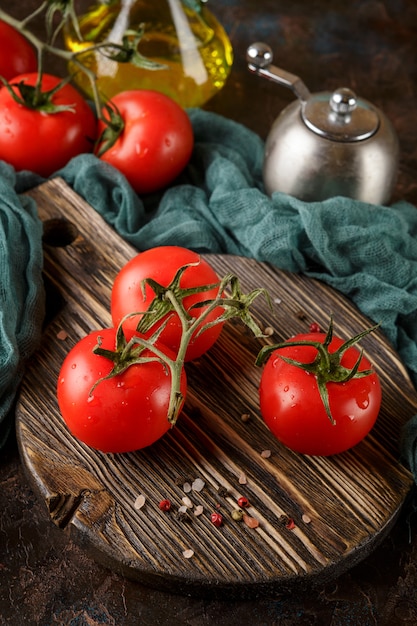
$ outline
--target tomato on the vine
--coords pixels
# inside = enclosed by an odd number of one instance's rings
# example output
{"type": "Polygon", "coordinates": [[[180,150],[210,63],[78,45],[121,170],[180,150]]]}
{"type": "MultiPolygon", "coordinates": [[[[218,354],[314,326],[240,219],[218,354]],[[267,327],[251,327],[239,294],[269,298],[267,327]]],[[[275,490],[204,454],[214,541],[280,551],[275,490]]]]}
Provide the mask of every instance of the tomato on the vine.
{"type": "MultiPolygon", "coordinates": [[[[57,383],[57,398],[62,417],[70,431],[74,436],[89,446],[103,452],[122,453],[141,449],[152,444],[162,437],[171,427],[168,417],[168,411],[172,378],[168,367],[159,360],[131,365],[121,373],[105,379],[113,369],[113,362],[105,356],[95,354],[93,350],[101,337],[101,349],[115,351],[117,330],[113,328],[94,331],[80,340],[70,351],[62,364],[57,383]]],[[[180,389],[184,399],[186,394],[186,375],[183,367],[180,378],[180,389]]],[[[158,342],[154,345],[172,359],[175,355],[167,348],[158,342]]],[[[142,356],[154,356],[151,350],[146,350],[142,356]]]]}
{"type": "MultiPolygon", "coordinates": [[[[166,95],[152,90],[132,90],[119,93],[114,96],[103,110],[104,117],[109,119],[111,106],[117,118],[111,120],[116,128],[116,137],[114,141],[114,128],[110,129],[110,144],[99,140],[96,152],[101,159],[109,163],[123,173],[137,194],[145,194],[159,190],[170,184],[182,171],[189,161],[194,143],[193,129],[188,115],[179,105],[166,95]]],[[[105,123],[100,119],[98,129],[99,138],[106,129],[105,123]]]]}
{"type": "MultiPolygon", "coordinates": [[[[189,267],[183,273],[179,283],[180,289],[186,289],[209,285],[219,285],[220,281],[214,269],[198,254],[188,249],[177,246],[159,246],[140,253],[131,259],[120,271],[114,280],[111,297],[111,313],[114,326],[118,326],[128,314],[147,311],[156,294],[148,283],[142,291],[142,281],[150,278],[165,287],[169,286],[180,268],[191,263],[196,264],[189,267]]],[[[200,333],[198,327],[188,346],[185,360],[189,361],[202,355],[215,343],[221,332],[223,323],[219,322],[200,333]]],[[[182,335],[181,321],[176,313],[168,313],[169,319],[160,336],[160,340],[176,353],[178,350],[182,335]]],[[[218,297],[218,288],[214,286],[210,290],[186,296],[183,300],[183,305],[193,319],[200,317],[207,307],[191,308],[194,304],[218,297]]],[[[124,328],[135,330],[143,315],[128,317],[123,323],[124,328]]],[[[215,321],[222,313],[221,307],[216,307],[204,320],[203,325],[215,321]]],[[[159,323],[159,326],[166,321],[167,315],[159,323]]],[[[156,329],[151,328],[150,333],[156,329]]]]}
{"type": "MultiPolygon", "coordinates": [[[[327,456],[342,452],[356,445],[367,435],[374,425],[380,409],[381,399],[381,388],[379,378],[368,359],[362,355],[355,345],[351,345],[335,359],[334,366],[340,365],[342,369],[338,371],[334,370],[337,379],[339,373],[348,375],[355,367],[360,359],[357,375],[342,382],[326,382],[325,386],[331,420],[327,411],[319,388],[317,375],[284,359],[288,359],[304,364],[312,364],[317,359],[318,349],[312,345],[296,345],[297,342],[318,342],[325,345],[327,334],[314,332],[295,336],[287,341],[288,347],[281,347],[271,352],[262,372],[260,386],[260,406],[262,417],[271,431],[284,445],[297,452],[305,454],[327,456]],[[360,372],[366,373],[363,377],[360,372]]],[[[328,346],[328,354],[336,354],[345,343],[340,337],[331,337],[328,346]]],[[[328,368],[327,356],[322,364],[324,369],[328,368]]]]}
{"type": "Polygon", "coordinates": [[[37,69],[37,57],[35,49],[25,37],[20,32],[10,25],[0,19],[0,74],[7,82],[16,76],[28,72],[35,72],[37,69]]]}
{"type": "Polygon", "coordinates": [[[17,102],[6,86],[0,87],[0,159],[10,163],[17,171],[28,170],[47,178],[55,171],[66,165],[71,158],[81,153],[92,151],[96,135],[96,121],[95,116],[89,105],[74,87],[67,83],[59,87],[61,79],[48,74],[42,74],[41,94],[36,97],[34,91],[38,78],[37,72],[16,76],[11,82],[13,93],[20,99],[24,96],[28,103],[17,102]]]}

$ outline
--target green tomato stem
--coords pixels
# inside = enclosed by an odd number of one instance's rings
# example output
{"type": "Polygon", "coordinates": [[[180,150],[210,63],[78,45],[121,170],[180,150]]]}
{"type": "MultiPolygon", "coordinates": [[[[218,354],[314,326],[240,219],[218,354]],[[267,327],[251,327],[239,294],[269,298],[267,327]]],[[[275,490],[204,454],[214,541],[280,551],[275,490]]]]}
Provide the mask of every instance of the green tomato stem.
{"type": "Polygon", "coordinates": [[[181,338],[179,347],[175,361],[167,362],[171,371],[171,390],[168,414],[168,420],[174,425],[178,416],[181,406],[183,398],[180,390],[181,380],[181,374],[184,367],[186,351],[195,331],[201,323],[217,305],[212,304],[198,317],[190,324],[188,315],[182,303],[177,299],[172,291],[169,289],[166,293],[166,297],[171,303],[180,320],[182,328],[181,338]]]}
{"type": "Polygon", "coordinates": [[[48,5],[48,0],[44,0],[41,4],[41,5],[25,18],[20,22],[23,28],[25,28],[27,24],[47,9],[48,5]]]}
{"type": "Polygon", "coordinates": [[[333,337],[333,321],[331,317],[328,330],[324,341],[302,340],[289,340],[277,344],[264,346],[258,354],[255,364],[260,367],[274,351],[278,351],[284,348],[309,346],[318,350],[313,362],[304,363],[291,358],[279,355],[282,360],[291,365],[314,375],[324,408],[331,423],[336,424],[330,409],[327,385],[329,382],[336,383],[345,383],[355,378],[362,378],[374,374],[374,369],[358,371],[363,355],[363,350],[359,351],[358,359],[350,370],[341,364],[342,357],[348,349],[353,347],[364,337],[377,329],[379,324],[369,328],[344,342],[338,349],[331,353],[328,349],[333,337]]]}
{"type": "MultiPolygon", "coordinates": [[[[182,328],[181,338],[179,347],[175,361],[168,359],[166,361],[171,370],[172,382],[168,416],[169,421],[174,425],[178,416],[183,398],[180,391],[181,375],[185,360],[186,352],[193,335],[204,326],[204,322],[207,318],[216,308],[224,306],[227,301],[230,305],[230,299],[225,298],[221,295],[214,299],[207,302],[206,308],[202,311],[200,315],[190,321],[190,318],[182,302],[182,299],[178,299],[173,291],[168,289],[164,295],[171,303],[180,320],[182,328]]],[[[223,294],[223,287],[226,280],[228,281],[230,277],[226,277],[219,285],[219,293],[223,294]]],[[[223,319],[221,314],[214,323],[220,323],[223,319]]],[[[233,301],[235,305],[241,302],[241,297],[240,297],[233,301]]],[[[239,311],[239,307],[236,307],[236,311],[239,311]]],[[[201,287],[201,291],[206,290],[201,287]]]]}

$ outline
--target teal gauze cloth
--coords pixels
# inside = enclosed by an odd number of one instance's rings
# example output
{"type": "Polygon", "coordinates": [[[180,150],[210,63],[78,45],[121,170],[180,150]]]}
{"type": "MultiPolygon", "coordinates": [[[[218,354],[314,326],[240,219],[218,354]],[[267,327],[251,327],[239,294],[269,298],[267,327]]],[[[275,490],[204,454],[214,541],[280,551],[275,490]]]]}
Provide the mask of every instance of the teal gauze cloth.
{"type": "MultiPolygon", "coordinates": [[[[348,296],[366,316],[378,323],[408,368],[413,382],[417,385],[417,208],[401,201],[391,207],[371,205],[341,197],[315,203],[306,203],[279,192],[270,197],[263,192],[262,171],[264,144],[259,137],[244,126],[216,114],[194,109],[188,111],[194,129],[195,147],[190,163],[175,185],[160,193],[141,198],[136,195],[121,174],[92,155],[79,155],[55,174],[60,176],[110,223],[122,237],[141,250],[155,246],[173,244],[191,248],[200,252],[229,253],[269,262],[280,268],[319,279],[348,296]]],[[[22,362],[35,347],[39,334],[36,324],[40,319],[42,307],[40,270],[41,264],[40,233],[31,205],[21,193],[41,180],[26,171],[17,175],[3,163],[0,171],[2,216],[10,214],[19,226],[3,228],[1,254],[2,273],[1,330],[0,420],[4,421],[11,404],[12,385],[17,384],[22,371],[22,362]],[[14,317],[5,324],[5,318],[14,317]]],[[[403,455],[417,477],[417,417],[407,424],[403,434],[403,455]]]]}

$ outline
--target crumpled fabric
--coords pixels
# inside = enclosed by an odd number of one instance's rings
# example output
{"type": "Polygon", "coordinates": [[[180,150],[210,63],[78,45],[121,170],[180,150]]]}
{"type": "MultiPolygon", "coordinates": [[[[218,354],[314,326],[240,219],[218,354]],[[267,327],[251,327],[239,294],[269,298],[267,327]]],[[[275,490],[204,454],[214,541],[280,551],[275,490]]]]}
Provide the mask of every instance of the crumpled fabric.
{"type": "Polygon", "coordinates": [[[19,197],[14,190],[16,182],[15,174],[11,168],[0,166],[0,173],[0,363],[0,449],[2,448],[13,425],[13,405],[18,387],[24,373],[25,363],[39,345],[44,314],[44,295],[42,277],[42,226],[38,219],[35,202],[27,197],[19,197]]]}
{"type": "MultiPolygon", "coordinates": [[[[378,206],[342,197],[307,203],[282,193],[274,193],[271,198],[264,193],[262,178],[264,144],[260,137],[242,125],[216,114],[193,108],[189,112],[195,135],[195,148],[189,164],[179,179],[165,191],[140,198],[134,192],[121,173],[89,154],[76,157],[54,175],[61,177],[114,227],[121,236],[140,250],[159,245],[175,244],[205,252],[237,254],[268,262],[282,269],[303,274],[321,280],[350,298],[360,310],[372,320],[381,323],[381,328],[407,367],[413,382],[417,386],[417,208],[403,201],[390,206],[378,206]]],[[[15,212],[28,206],[27,199],[19,198],[23,206],[18,209],[16,192],[21,193],[42,180],[28,172],[18,173],[14,190],[12,176],[9,171],[2,179],[3,203],[8,196],[15,212]]],[[[417,474],[417,416],[408,425],[408,437],[403,437],[402,455],[417,474]]],[[[40,266],[38,241],[32,252],[36,257],[36,267],[40,266]]],[[[0,388],[1,417],[3,413],[3,384],[0,388]]],[[[31,286],[34,298],[38,288],[36,281],[31,286]]],[[[16,311],[17,317],[24,312],[22,308],[16,311]]],[[[22,319],[14,324],[24,327],[22,319]]],[[[13,265],[13,257],[6,262],[13,265]]]]}

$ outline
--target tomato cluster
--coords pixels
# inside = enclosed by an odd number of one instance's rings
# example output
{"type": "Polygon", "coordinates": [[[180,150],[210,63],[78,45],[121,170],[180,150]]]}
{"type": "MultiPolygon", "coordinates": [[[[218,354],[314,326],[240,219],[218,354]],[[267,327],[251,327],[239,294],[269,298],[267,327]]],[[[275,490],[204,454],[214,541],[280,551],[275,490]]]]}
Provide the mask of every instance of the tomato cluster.
{"type": "Polygon", "coordinates": [[[62,416],[72,434],[88,445],[104,452],[125,452],[140,449],[153,443],[168,431],[171,425],[169,418],[174,371],[166,365],[171,361],[179,371],[179,406],[175,407],[175,415],[179,414],[185,399],[187,387],[184,361],[199,357],[212,346],[220,334],[223,324],[220,319],[223,310],[217,306],[205,317],[204,324],[220,321],[204,329],[199,322],[208,306],[195,306],[217,297],[219,290],[219,278],[207,262],[191,250],[174,246],[161,246],[138,254],[122,268],[114,281],[111,302],[111,311],[114,327],[92,332],[75,345],[64,360],[58,379],[57,396],[62,416]],[[165,312],[162,298],[162,314],[157,318],[151,312],[148,332],[140,332],[140,323],[147,315],[135,315],[137,311],[145,312],[154,303],[158,303],[157,293],[145,279],[158,287],[169,288],[181,298],[184,310],[195,323],[183,355],[180,351],[183,334],[181,319],[176,311],[165,312]],[[152,341],[151,345],[141,343],[142,339],[152,341]]]}
{"type": "MultiPolygon", "coordinates": [[[[261,335],[261,330],[250,322],[242,304],[251,302],[258,289],[245,297],[237,284],[226,294],[228,283],[219,280],[213,268],[194,251],[175,246],[162,246],[145,251],[133,257],[118,273],[113,284],[110,304],[113,328],[93,332],[75,345],[64,361],[58,380],[58,401],[62,415],[71,432],[85,443],[106,452],[124,452],[149,446],[166,433],[179,415],[186,397],[187,385],[184,367],[186,362],[203,356],[217,341],[237,293],[236,310],[257,337],[261,335]]],[[[381,397],[380,381],[370,362],[355,346],[372,328],[344,342],[333,334],[332,320],[326,334],[315,325],[311,326],[310,333],[297,335],[281,344],[266,345],[260,350],[256,363],[264,366],[259,389],[260,412],[266,424],[277,439],[296,452],[312,455],[333,455],[351,448],[364,438],[374,425],[380,409],[381,397]]]]}
{"type": "Polygon", "coordinates": [[[17,171],[28,170],[46,177],[66,165],[71,158],[82,153],[95,152],[99,158],[111,164],[124,174],[135,191],[140,194],[147,194],[164,188],[175,180],[187,164],[192,152],[194,140],[191,123],[185,111],[169,97],[152,90],[133,90],[118,94],[95,113],[81,94],[68,82],[47,74],[38,75],[36,53],[29,42],[14,28],[0,21],[0,37],[3,52],[0,56],[0,75],[3,84],[0,88],[0,159],[10,163],[17,171]]]}

